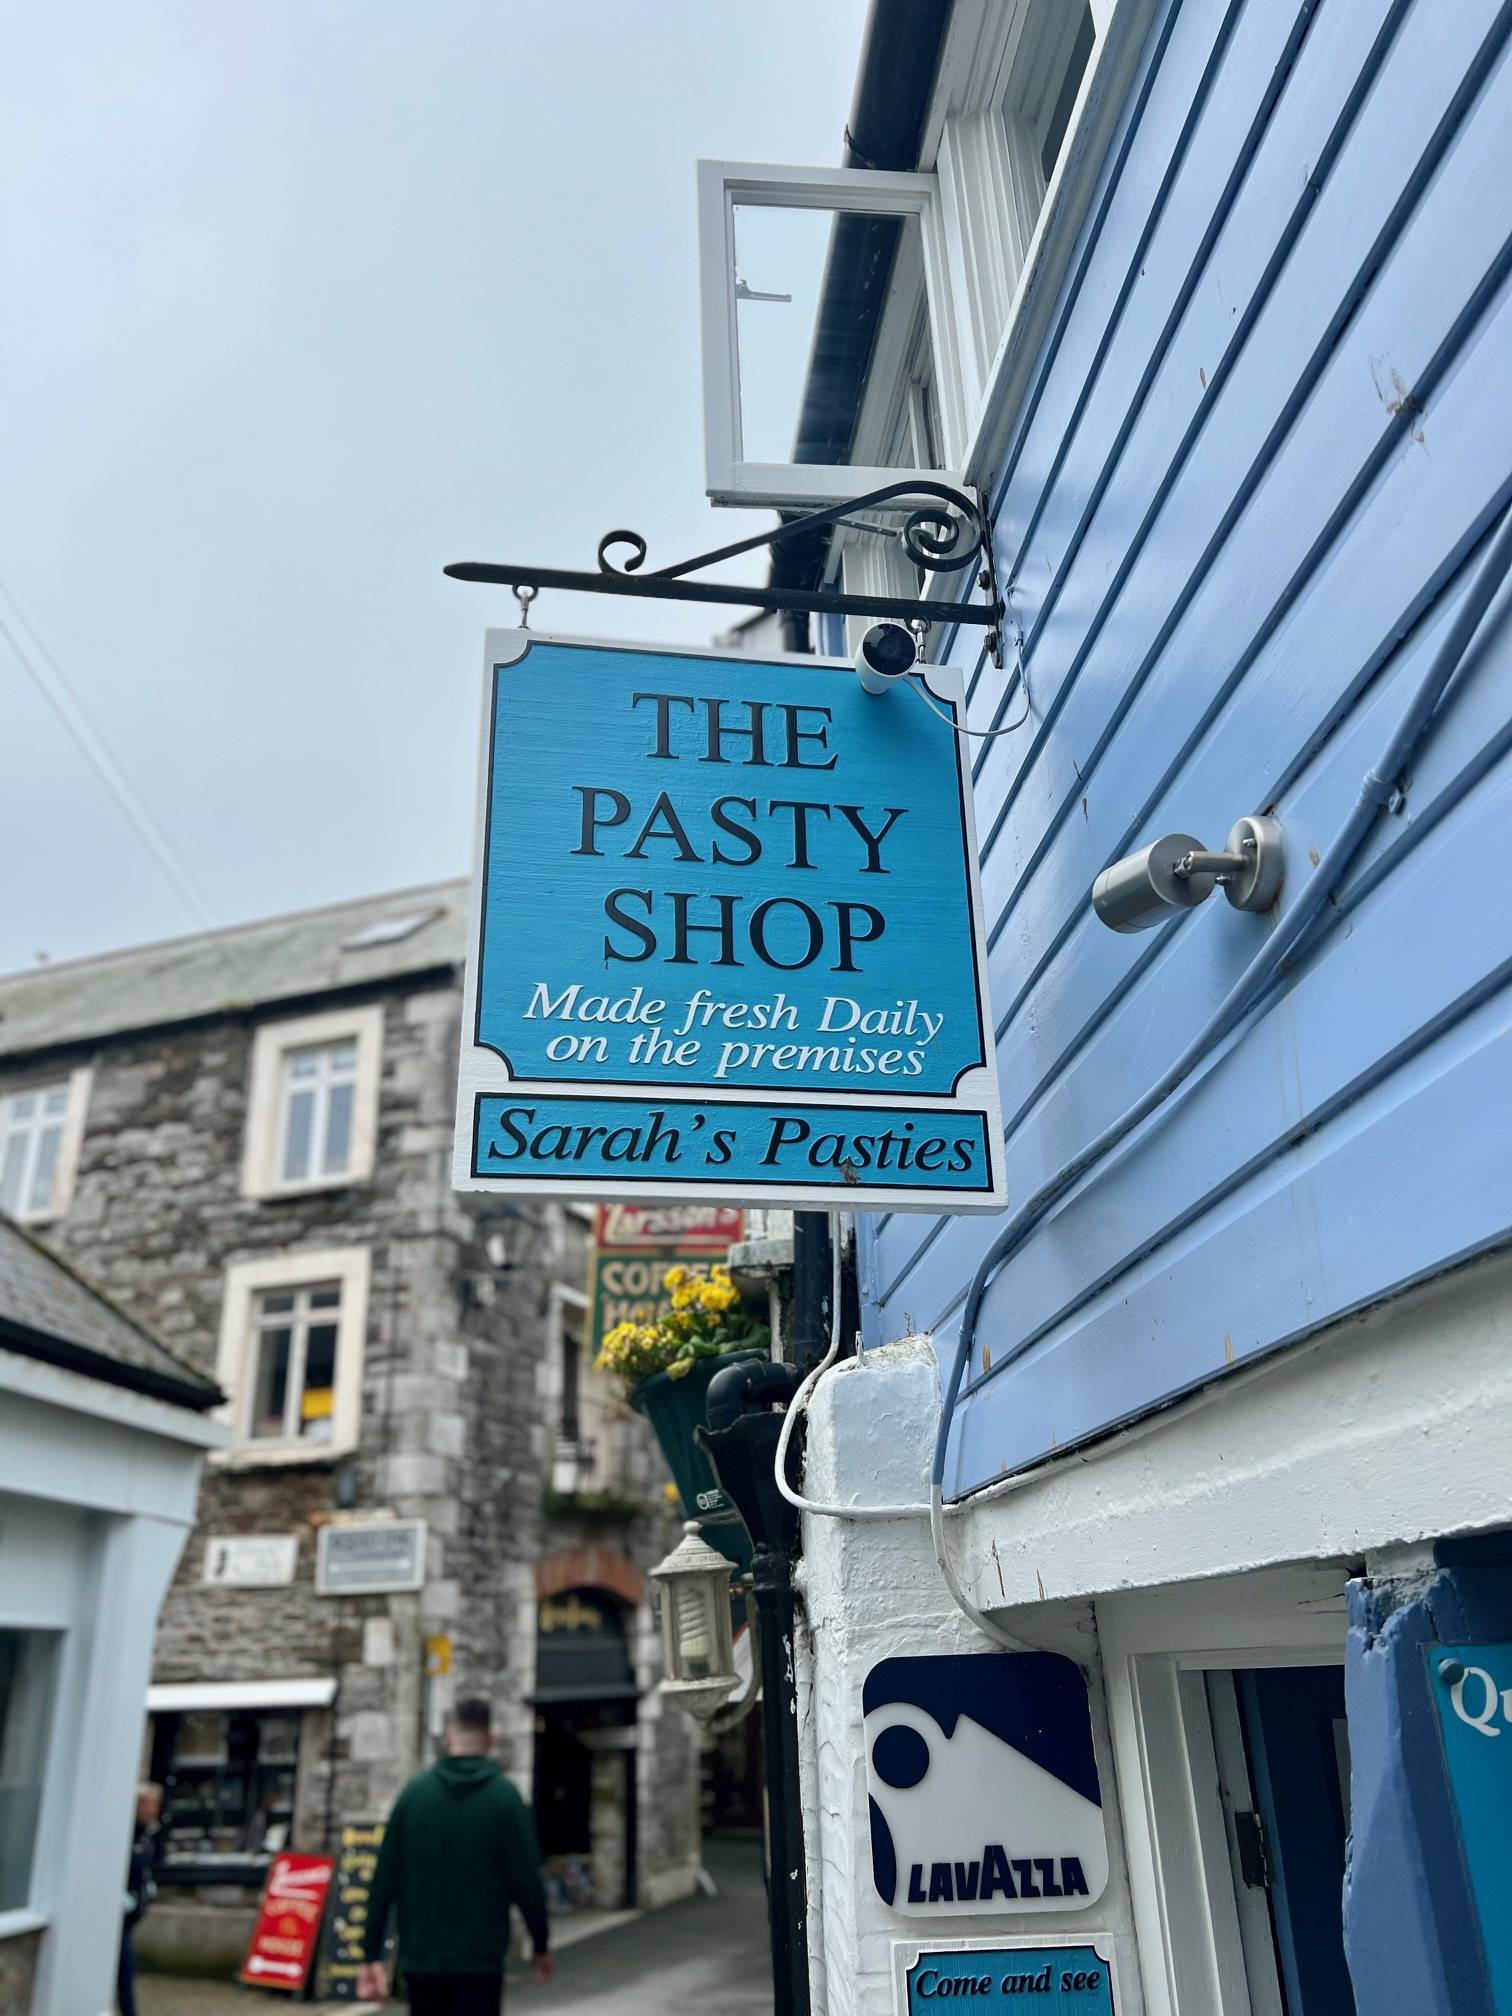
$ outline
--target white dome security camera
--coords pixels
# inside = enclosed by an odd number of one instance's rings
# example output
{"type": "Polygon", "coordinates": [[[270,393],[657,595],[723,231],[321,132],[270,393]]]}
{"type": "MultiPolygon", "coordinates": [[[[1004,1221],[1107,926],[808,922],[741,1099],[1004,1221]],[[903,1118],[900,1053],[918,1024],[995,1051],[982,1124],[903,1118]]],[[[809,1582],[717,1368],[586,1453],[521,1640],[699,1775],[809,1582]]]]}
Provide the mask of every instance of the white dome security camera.
{"type": "Polygon", "coordinates": [[[918,655],[913,635],[899,623],[883,620],[869,626],[862,636],[853,661],[863,689],[870,694],[883,694],[914,670],[918,655]]]}

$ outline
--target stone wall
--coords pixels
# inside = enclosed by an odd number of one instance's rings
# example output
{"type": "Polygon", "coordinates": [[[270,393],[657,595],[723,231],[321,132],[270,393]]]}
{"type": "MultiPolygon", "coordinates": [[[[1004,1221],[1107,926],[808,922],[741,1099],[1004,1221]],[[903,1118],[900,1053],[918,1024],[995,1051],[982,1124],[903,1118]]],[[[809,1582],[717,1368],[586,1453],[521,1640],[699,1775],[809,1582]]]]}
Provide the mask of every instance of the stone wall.
{"type": "MultiPolygon", "coordinates": [[[[208,1463],[197,1525],[163,1612],[154,1674],[159,1681],[336,1676],[335,1740],[313,1758],[307,1717],[298,1834],[311,1847],[325,1837],[326,1817],[383,1812],[424,1751],[423,1636],[458,1629],[465,1580],[479,1610],[478,1561],[505,1587],[512,1564],[526,1576],[537,1542],[532,1469],[534,1369],[551,1258],[550,1236],[529,1242],[492,1305],[471,1291],[489,1229],[505,1215],[496,1200],[453,1198],[448,1173],[459,994],[448,978],[386,993],[377,1150],[370,1180],[298,1197],[247,1200],[240,1185],[252,1043],[258,1019],[283,1020],[280,1012],[122,1039],[99,1047],[73,1204],[49,1238],[80,1269],[166,1342],[213,1375],[227,1265],[273,1252],[315,1247],[366,1246],[372,1263],[360,1446],[350,1459],[253,1468],[208,1463]],[[314,1594],[315,1537],[327,1518],[376,1511],[428,1520],[430,1553],[423,1594],[331,1599],[314,1594]],[[298,1534],[298,1570],[292,1588],[208,1588],[202,1578],[208,1537],[249,1532],[298,1534]]],[[[519,1692],[524,1676],[511,1669],[511,1632],[473,1624],[486,1691],[519,1692]]]]}
{"type": "MultiPolygon", "coordinates": [[[[645,1423],[616,1406],[604,1490],[561,1506],[548,1498],[561,1378],[550,1349],[552,1284],[584,1288],[591,1229],[582,1216],[552,1203],[455,1194],[449,1176],[461,992],[450,974],[437,973],[338,998],[383,1003],[383,1048],[376,1155],[370,1180],[301,1196],[253,1201],[240,1191],[252,1048],[257,1025],[335,1005],[337,997],[112,1039],[83,1051],[95,1068],[73,1201],[46,1239],[164,1342],[214,1375],[227,1265],[292,1249],[365,1246],[372,1262],[359,1446],[351,1457],[263,1467],[207,1463],[196,1526],[162,1612],[153,1677],[160,1682],[330,1677],[338,1682],[334,1710],[304,1713],[295,1830],[298,1845],[318,1850],[344,1819],[379,1816],[431,1748],[449,1700],[473,1691],[492,1699],[501,1762],[529,1790],[534,1731],[535,1563],[542,1553],[569,1546],[602,1546],[648,1569],[676,1538],[661,1461],[645,1423]],[[314,1593],[315,1546],[322,1522],[383,1511],[428,1522],[427,1580],[420,1593],[333,1599],[314,1593]],[[294,1533],[298,1565],[292,1587],[236,1590],[204,1583],[205,1546],[211,1536],[294,1533]],[[452,1672],[427,1681],[423,1641],[440,1633],[452,1640],[452,1672]]],[[[656,1715],[654,1621],[644,1605],[636,1645],[648,1755],[639,1765],[640,1865],[654,1889],[690,1883],[697,1858],[697,1748],[691,1725],[664,1732],[656,1715]]],[[[21,1059],[0,1072],[0,1090],[31,1063],[21,1059]]]]}
{"type": "Polygon", "coordinates": [[[37,1931],[0,1938],[0,2011],[6,2016],[25,2016],[31,2005],[32,1990],[42,1934],[37,1931]]]}

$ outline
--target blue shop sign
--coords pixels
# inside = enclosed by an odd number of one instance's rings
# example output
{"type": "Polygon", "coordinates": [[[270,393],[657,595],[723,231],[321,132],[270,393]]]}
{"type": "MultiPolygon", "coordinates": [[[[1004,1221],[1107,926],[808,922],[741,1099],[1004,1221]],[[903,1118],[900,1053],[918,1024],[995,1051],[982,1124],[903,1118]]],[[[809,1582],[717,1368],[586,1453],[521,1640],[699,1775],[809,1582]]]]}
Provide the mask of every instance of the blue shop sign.
{"type": "Polygon", "coordinates": [[[1503,2016],[1512,2016],[1512,1912],[1507,1904],[1512,1867],[1508,1828],[1512,1823],[1512,1643],[1437,1646],[1429,1651],[1430,1684],[1438,1711],[1442,1739],[1495,2008],[1503,2016]]]}
{"type": "Polygon", "coordinates": [[[1031,2009],[1039,2016],[1116,2016],[1116,1966],[1107,1940],[1095,1938],[1075,1942],[1045,1939],[895,1948],[895,1970],[902,1976],[902,2016],[930,2016],[943,2007],[977,2016],[1020,2016],[1031,2009]]]}
{"type": "Polygon", "coordinates": [[[958,671],[923,667],[937,713],[907,689],[869,696],[846,661],[625,647],[500,630],[487,637],[478,854],[460,1077],[455,1178],[459,1187],[584,1197],[950,1210],[1001,1208],[1004,1178],[967,751],[952,722],[964,704],[958,671]]]}

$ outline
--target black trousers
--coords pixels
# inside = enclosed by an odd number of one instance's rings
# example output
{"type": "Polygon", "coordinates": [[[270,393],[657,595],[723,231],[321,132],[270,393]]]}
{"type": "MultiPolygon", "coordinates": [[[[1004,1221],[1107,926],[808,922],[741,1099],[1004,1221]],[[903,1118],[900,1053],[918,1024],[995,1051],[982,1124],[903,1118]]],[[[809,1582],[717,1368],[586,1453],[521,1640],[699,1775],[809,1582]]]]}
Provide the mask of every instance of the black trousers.
{"type": "Polygon", "coordinates": [[[406,1976],[411,2016],[500,2016],[504,1978],[502,1970],[488,1974],[411,1974],[406,1976]]]}
{"type": "Polygon", "coordinates": [[[137,2004],[135,1996],[135,1965],[131,1927],[123,1928],[118,1964],[117,1991],[117,2002],[120,2016],[137,2016],[137,2004]]]}

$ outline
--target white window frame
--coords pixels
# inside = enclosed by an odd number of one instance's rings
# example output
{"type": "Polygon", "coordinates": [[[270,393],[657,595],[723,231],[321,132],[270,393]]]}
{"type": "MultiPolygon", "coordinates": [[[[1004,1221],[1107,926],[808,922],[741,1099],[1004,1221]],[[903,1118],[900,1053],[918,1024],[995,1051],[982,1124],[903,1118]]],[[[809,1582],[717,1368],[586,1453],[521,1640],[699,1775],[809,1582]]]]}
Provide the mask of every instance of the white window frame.
{"type": "MultiPolygon", "coordinates": [[[[36,1073],[0,1086],[0,1109],[16,1096],[40,1095],[66,1088],[67,1097],[49,1201],[43,1206],[23,1207],[17,1212],[18,1223],[45,1224],[63,1217],[72,1200],[83,1139],[92,1080],[92,1067],[82,1064],[60,1073],[36,1073]]],[[[28,1181],[23,1181],[23,1197],[28,1186],[31,1162],[36,1150],[34,1144],[28,1156],[28,1181]]],[[[0,1126],[0,1155],[9,1131],[0,1126]]]]}
{"type": "Polygon", "coordinates": [[[381,1004],[371,1003],[260,1025],[253,1040],[242,1173],[242,1194],[255,1200],[298,1195],[362,1184],[372,1176],[375,1161],[384,1014],[381,1004]],[[344,1041],[355,1041],[357,1057],[348,1166],[342,1172],[312,1174],[289,1182],[281,1178],[285,1107],[284,1090],[285,1060],[291,1051],[332,1045],[344,1041]]]}
{"type": "MultiPolygon", "coordinates": [[[[957,0],[920,152],[929,169],[920,173],[699,162],[700,261],[707,491],[713,503],[751,507],[821,508],[911,477],[964,487],[985,485],[999,462],[1036,359],[1159,0],[1090,0],[1096,38],[1059,155],[1025,246],[1005,107],[1015,102],[1064,14],[1065,0],[957,0]],[[734,209],[752,203],[918,217],[945,466],[924,470],[867,464],[807,465],[746,462],[741,451],[734,251],[734,209]]],[[[888,344],[885,312],[856,433],[864,455],[868,413],[896,405],[901,346],[888,344]]]]}
{"type": "MultiPolygon", "coordinates": [[[[958,383],[952,357],[941,358],[940,341],[953,346],[943,230],[934,175],[741,164],[703,160],[698,165],[706,471],[708,493],[715,503],[805,505],[816,508],[911,477],[941,480],[941,472],[851,465],[747,462],[742,453],[735,262],[734,213],[738,207],[802,208],[917,220],[919,228],[938,383],[943,387],[958,383]]],[[[960,433],[956,415],[941,400],[947,455],[960,433]]],[[[959,470],[945,480],[961,481],[959,470]]]]}
{"type": "Polygon", "coordinates": [[[1222,1731],[1215,1733],[1204,1680],[1208,1672],[1278,1666],[1343,1665],[1345,1648],[1345,1567],[1257,1570],[1246,1576],[1100,1600],[1097,1621],[1147,2016],[1274,2016],[1274,1980],[1252,1970],[1246,1952],[1247,1927],[1236,1890],[1219,1774],[1222,1731]]]}
{"type": "Polygon", "coordinates": [[[230,1429],[231,1447],[212,1454],[209,1461],[231,1467],[328,1463],[353,1452],[359,1446],[371,1265],[369,1248],[354,1247],[283,1252],[254,1260],[234,1262],[227,1266],[217,1364],[217,1381],[229,1398],[216,1414],[230,1429]],[[340,1285],[331,1437],[327,1440],[254,1438],[250,1435],[257,1298],[263,1293],[334,1283],[340,1285]]]}

